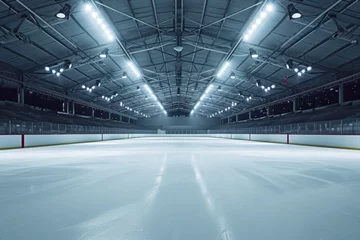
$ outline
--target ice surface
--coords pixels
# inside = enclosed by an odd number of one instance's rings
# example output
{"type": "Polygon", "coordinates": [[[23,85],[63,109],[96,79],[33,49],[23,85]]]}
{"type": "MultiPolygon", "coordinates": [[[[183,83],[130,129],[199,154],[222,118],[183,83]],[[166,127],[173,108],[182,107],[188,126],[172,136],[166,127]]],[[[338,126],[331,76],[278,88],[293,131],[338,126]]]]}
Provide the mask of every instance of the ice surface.
{"type": "Polygon", "coordinates": [[[320,240],[360,240],[360,151],[297,146],[222,139],[200,138],[144,138],[137,139],[0,151],[0,240],[50,240],[97,240],[102,239],[113,240],[212,240],[222,239],[271,240],[305,240],[309,239],[320,240]]]}

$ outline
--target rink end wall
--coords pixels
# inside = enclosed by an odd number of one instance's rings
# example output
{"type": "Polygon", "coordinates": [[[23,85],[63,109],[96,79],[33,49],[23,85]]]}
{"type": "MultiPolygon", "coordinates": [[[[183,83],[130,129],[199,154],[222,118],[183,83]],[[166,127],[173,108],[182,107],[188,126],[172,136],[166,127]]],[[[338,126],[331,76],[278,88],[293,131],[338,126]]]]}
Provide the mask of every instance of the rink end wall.
{"type": "Polygon", "coordinates": [[[360,135],[305,135],[283,134],[73,134],[51,135],[23,135],[0,135],[0,149],[8,149],[34,147],[43,146],[69,144],[115,140],[136,138],[157,137],[208,137],[250,141],[276,143],[320,147],[328,147],[360,150],[360,135]]]}

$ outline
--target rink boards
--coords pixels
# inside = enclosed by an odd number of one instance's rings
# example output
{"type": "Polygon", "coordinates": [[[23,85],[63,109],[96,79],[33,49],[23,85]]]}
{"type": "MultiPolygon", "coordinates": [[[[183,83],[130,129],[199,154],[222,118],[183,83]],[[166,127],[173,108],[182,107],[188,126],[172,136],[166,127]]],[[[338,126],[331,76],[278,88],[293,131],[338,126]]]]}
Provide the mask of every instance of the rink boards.
{"type": "Polygon", "coordinates": [[[304,135],[282,134],[64,134],[62,135],[0,135],[0,149],[19,148],[54,145],[64,144],[79,143],[98,141],[114,140],[135,138],[156,137],[208,137],[232,139],[266,142],[289,144],[307,145],[356,149],[360,149],[360,135],[304,135]]]}

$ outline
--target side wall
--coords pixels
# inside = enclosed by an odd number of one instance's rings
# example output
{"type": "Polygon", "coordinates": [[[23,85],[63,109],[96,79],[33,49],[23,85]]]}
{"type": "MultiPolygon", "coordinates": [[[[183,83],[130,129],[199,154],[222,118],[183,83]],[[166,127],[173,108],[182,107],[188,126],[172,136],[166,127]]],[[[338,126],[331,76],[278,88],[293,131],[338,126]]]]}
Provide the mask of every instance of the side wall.
{"type": "MultiPolygon", "coordinates": [[[[339,147],[342,148],[353,148],[360,149],[360,136],[356,135],[315,135],[309,136],[311,135],[290,135],[290,144],[312,145],[317,146],[339,147]]],[[[360,155],[359,158],[360,160],[360,155]]]]}
{"type": "Polygon", "coordinates": [[[125,139],[129,138],[129,134],[103,134],[103,136],[102,140],[110,140],[125,139]]]}
{"type": "Polygon", "coordinates": [[[360,135],[300,135],[278,134],[209,134],[70,134],[68,135],[0,135],[0,149],[15,148],[38,146],[62,144],[87,142],[109,140],[150,137],[209,137],[220,138],[235,139],[251,141],[255,141],[294,144],[318,146],[360,149],[360,135]]]}
{"type": "Polygon", "coordinates": [[[17,148],[21,148],[22,146],[22,144],[21,135],[0,135],[0,149],[17,148]]]}
{"type": "Polygon", "coordinates": [[[159,117],[145,118],[141,118],[137,120],[137,124],[152,129],[176,130],[206,130],[210,128],[221,124],[221,120],[216,118],[195,117],[191,116],[192,117],[159,117]]]}
{"type": "Polygon", "coordinates": [[[287,134],[249,134],[249,139],[252,141],[261,141],[266,142],[283,143],[287,143],[287,134]]]}
{"type": "Polygon", "coordinates": [[[101,141],[102,139],[102,134],[85,134],[81,135],[81,134],[65,134],[63,135],[25,135],[25,147],[37,146],[48,145],[62,144],[71,143],[89,142],[94,141],[101,141]]]}

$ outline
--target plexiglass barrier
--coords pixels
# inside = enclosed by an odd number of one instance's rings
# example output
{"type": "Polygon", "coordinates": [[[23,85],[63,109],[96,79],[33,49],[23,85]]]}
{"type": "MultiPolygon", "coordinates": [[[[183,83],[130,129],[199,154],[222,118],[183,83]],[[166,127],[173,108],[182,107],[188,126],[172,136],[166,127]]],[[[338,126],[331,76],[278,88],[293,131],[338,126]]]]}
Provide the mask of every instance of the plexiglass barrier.
{"type": "MultiPolygon", "coordinates": [[[[241,127],[241,124],[234,124],[222,125],[221,129],[209,130],[195,130],[191,129],[183,130],[166,130],[166,134],[210,134],[223,133],[246,134],[298,134],[339,135],[360,135],[360,119],[348,119],[346,120],[340,120],[317,122],[300,123],[268,126],[250,127],[241,127]]],[[[130,126],[126,126],[117,128],[94,126],[64,124],[60,124],[44,122],[37,122],[13,120],[0,120],[0,134],[102,134],[114,134],[129,133],[152,134],[156,134],[157,130],[134,129],[130,126]]]]}

